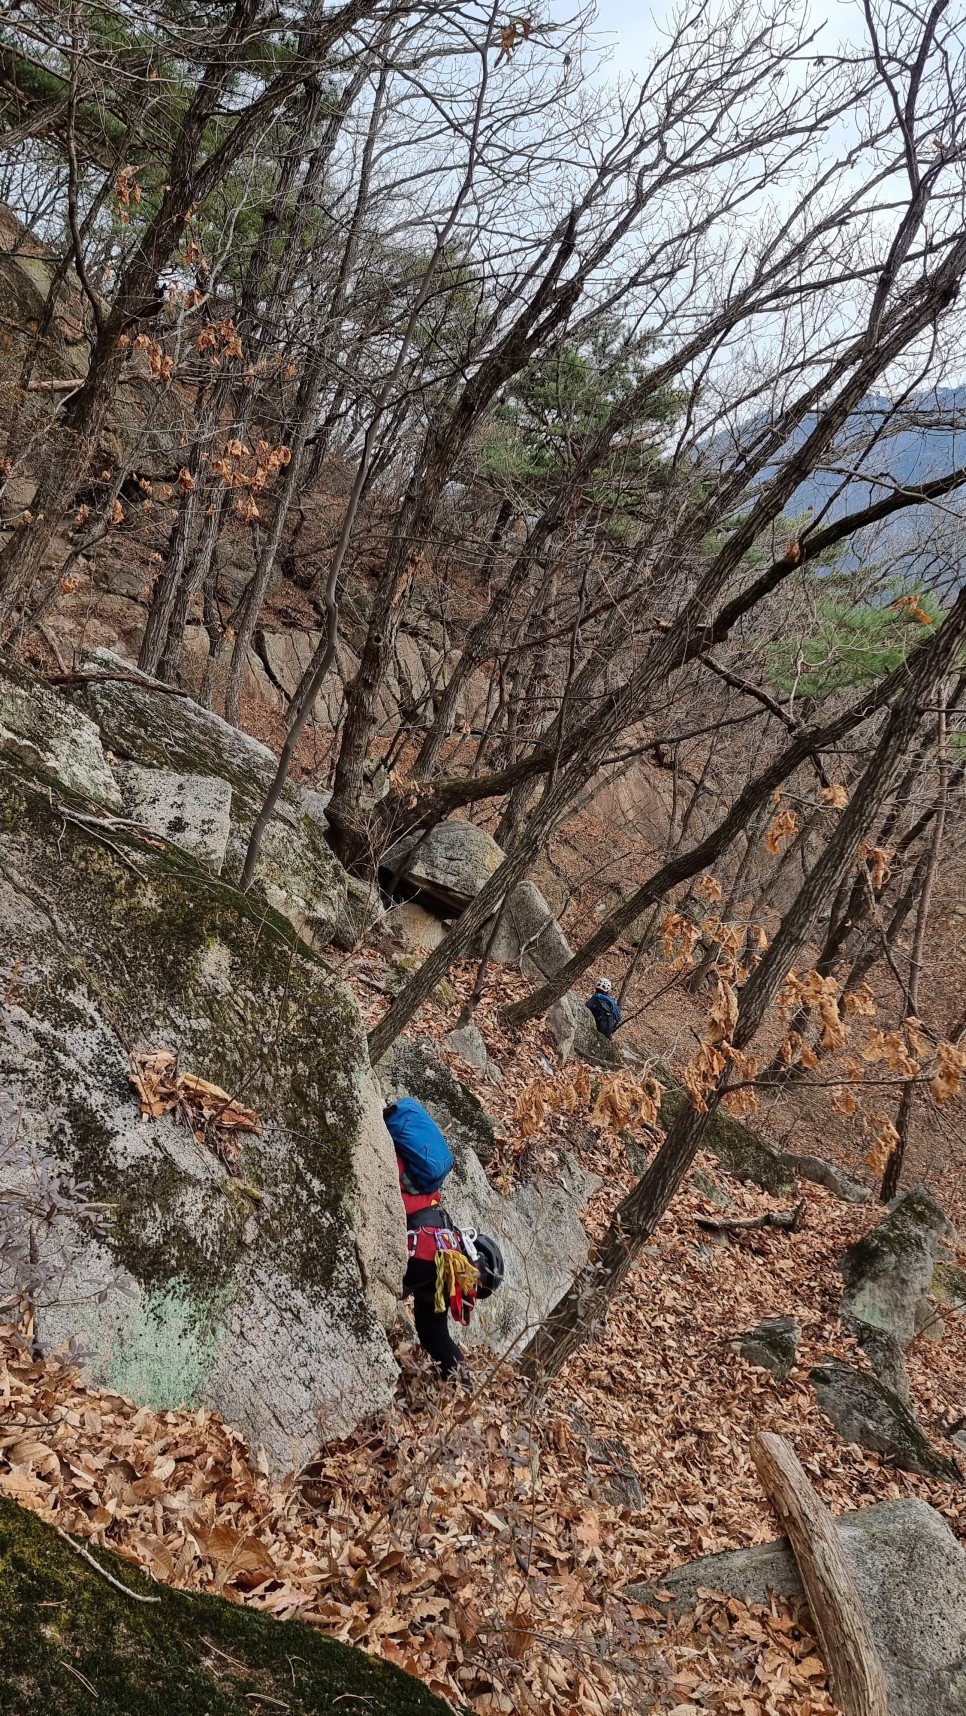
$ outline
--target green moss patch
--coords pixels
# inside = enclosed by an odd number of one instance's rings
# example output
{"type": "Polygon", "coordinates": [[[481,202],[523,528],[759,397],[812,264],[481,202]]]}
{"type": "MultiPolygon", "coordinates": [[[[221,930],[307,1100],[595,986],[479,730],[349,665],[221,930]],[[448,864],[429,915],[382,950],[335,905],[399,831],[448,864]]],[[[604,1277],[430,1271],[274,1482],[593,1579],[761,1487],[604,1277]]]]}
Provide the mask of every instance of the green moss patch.
{"type": "Polygon", "coordinates": [[[149,1605],[125,1597],[92,1569],[40,1519],[4,1499],[0,1502],[0,1703],[10,1716],[90,1716],[243,1716],[344,1716],[348,1710],[376,1716],[441,1716],[450,1708],[413,1678],[346,1645],[323,1638],[303,1623],[281,1621],[222,1599],[179,1592],[153,1582],[104,1549],[95,1551],[100,1564],[129,1588],[160,1599],[149,1605]]]}
{"type": "MultiPolygon", "coordinates": [[[[772,1196],[789,1196],[797,1192],[797,1181],[791,1169],[759,1134],[719,1109],[712,1116],[701,1147],[714,1155],[722,1167],[740,1181],[757,1185],[772,1196]]],[[[665,1129],[669,1127],[688,1099],[670,1073],[659,1063],[653,1063],[651,1070],[665,1088],[661,1106],[661,1121],[665,1129]]]]}
{"type": "Polygon", "coordinates": [[[17,873],[50,925],[40,935],[28,914],[22,948],[12,925],[12,956],[21,955],[25,975],[17,994],[35,1050],[46,1060],[30,1102],[48,1114],[57,1157],[113,1211],[108,1243],[116,1259],[150,1294],[176,1278],[192,1299],[208,1302],[230,1281],[253,1217],[281,1268],[314,1299],[332,1288],[344,1235],[346,1203],[354,1196],[353,1153],[361,1109],[356,1072],[367,1063],[361,1024],[351,995],[279,914],[208,874],[189,856],[115,829],[101,831],[59,811],[31,772],[5,758],[0,760],[1,833],[11,838],[17,873]],[[148,1160],[124,1161],[116,1142],[118,1116],[136,1101],[126,1082],[126,1047],[172,1047],[184,1066],[224,1087],[265,1118],[265,1135],[248,1142],[241,1171],[247,1182],[271,1191],[263,1206],[231,1194],[205,1147],[184,1133],[184,1152],[202,1155],[200,1174],[161,1148],[148,1160]],[[203,1219],[186,1220],[185,1198],[204,1201],[203,1219]]]}

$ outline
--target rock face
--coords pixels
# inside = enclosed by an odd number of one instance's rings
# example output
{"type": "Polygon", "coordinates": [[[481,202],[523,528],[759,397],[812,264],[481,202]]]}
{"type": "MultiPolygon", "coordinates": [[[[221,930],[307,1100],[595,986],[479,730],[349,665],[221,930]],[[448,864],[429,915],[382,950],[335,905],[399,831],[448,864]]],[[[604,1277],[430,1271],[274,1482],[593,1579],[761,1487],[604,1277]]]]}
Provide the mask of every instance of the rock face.
{"type": "Polygon", "coordinates": [[[854,1322],[849,1325],[870,1364],[874,1374],[885,1387],[897,1394],[904,1404],[912,1409],[910,1381],[905,1361],[905,1350],[901,1342],[888,1332],[860,1322],[854,1322]]]}
{"type": "MultiPolygon", "coordinates": [[[[774,1196],[791,1196],[797,1191],[797,1182],[789,1167],[761,1136],[738,1120],[720,1109],[713,1115],[701,1147],[713,1154],[724,1169],[742,1182],[755,1184],[774,1196]]],[[[653,1070],[665,1088],[661,1109],[661,1122],[665,1128],[669,1127],[687,1097],[665,1069],[656,1065],[653,1070]]]]}
{"type": "MultiPolygon", "coordinates": [[[[275,772],[276,760],[267,748],[187,698],[174,695],[106,650],[95,650],[81,665],[91,679],[74,693],[74,700],[96,724],[102,744],[117,758],[137,767],[135,797],[141,820],[188,850],[198,851],[198,820],[206,814],[196,798],[199,775],[230,789],[229,827],[221,869],[232,880],[240,873],[253,821],[275,772]]],[[[323,946],[346,915],[347,877],[327,845],[313,798],[292,784],[286,788],[267,830],[254,882],[268,904],[285,917],[305,940],[323,946]]]]}
{"type": "MultiPolygon", "coordinates": [[[[793,1195],[798,1188],[794,1176],[776,1153],[760,1135],[733,1117],[720,1110],[713,1116],[703,1147],[714,1154],[721,1166],[742,1182],[755,1184],[775,1196],[793,1195]]],[[[665,1108],[662,1103],[662,1122],[665,1108]]]]}
{"type": "Polygon", "coordinates": [[[556,1043],[562,1061],[577,1058],[604,1069],[616,1070],[623,1065],[621,1054],[615,1042],[602,1036],[597,1028],[592,1015],[581,1000],[572,993],[568,993],[548,1011],[547,1025],[556,1043]]]}
{"type": "MultiPolygon", "coordinates": [[[[545,978],[555,976],[572,956],[572,950],[543,895],[533,882],[524,881],[513,890],[505,905],[495,937],[490,947],[490,957],[495,963],[515,966],[527,976],[545,978]]],[[[489,931],[485,931],[481,941],[488,941],[489,931]]]]}
{"type": "Polygon", "coordinates": [[[886,1218],[845,1253],[839,1266],[846,1288],[841,1314],[851,1323],[865,1324],[891,1335],[905,1348],[932,1315],[927,1301],[940,1242],[955,1240],[955,1232],[942,1209],[924,1188],[916,1188],[894,1201],[886,1218]]]}
{"type": "Polygon", "coordinates": [[[5,658],[0,660],[0,749],[51,776],[81,797],[98,801],[119,814],[122,809],[122,797],[107,761],[96,724],[46,685],[5,658]]]}
{"type": "Polygon", "coordinates": [[[502,1082],[503,1075],[500,1069],[489,1055],[485,1042],[479,1029],[474,1024],[467,1024],[449,1033],[445,1040],[445,1046],[452,1052],[456,1054],[469,1066],[496,1082],[502,1082]]]}
{"type": "Polygon", "coordinates": [[[933,1296],[939,1299],[941,1303],[954,1310],[966,1310],[966,1271],[951,1263],[939,1262],[934,1269],[931,1290],[933,1296]]]}
{"type": "Polygon", "coordinates": [[[506,1280],[500,1291],[480,1306],[468,1333],[471,1343],[483,1341],[499,1353],[518,1351],[556,1303],[588,1258],[588,1240],[578,1215],[600,1183],[597,1176],[585,1174],[574,1160],[562,1155],[556,1180],[519,1186],[510,1198],[503,1197],[492,1188],[473,1152],[459,1152],[455,1168],[446,1185],[445,1202],[457,1221],[491,1234],[500,1243],[506,1261],[506,1280]]]}
{"type": "Polygon", "coordinates": [[[145,769],[132,763],[118,771],[127,815],[141,826],[159,834],[196,858],[216,875],[221,875],[230,836],[232,791],[227,781],[207,775],[187,775],[163,769],[145,769]]]}
{"type": "Polygon", "coordinates": [[[827,1189],[843,1201],[851,1203],[867,1203],[872,1195],[870,1188],[857,1181],[834,1164],[814,1155],[799,1155],[784,1151],[780,1159],[798,1175],[827,1189]]]}
{"type": "MultiPolygon", "coordinates": [[[[838,1532],[884,1665],[888,1686],[890,1716],[966,1716],[966,1555],[940,1514],[920,1499],[885,1502],[838,1518],[838,1532]]],[[[667,1573],[657,1587],[631,1586],[624,1592],[631,1600],[657,1604],[656,1590],[670,1590],[676,1614],[695,1607],[702,1588],[767,1606],[771,1591],[780,1597],[800,1596],[802,1589],[794,1557],[785,1539],[752,1548],[708,1556],[667,1573]]]]}
{"type": "MultiPolygon", "coordinates": [[[[287,630],[283,632],[258,631],[256,643],[270,683],[278,688],[287,701],[293,697],[323,635],[317,631],[287,630]]],[[[341,636],[337,643],[334,663],[320,690],[315,706],[314,719],[323,727],[334,730],[344,715],[345,700],[344,685],[353,677],[359,666],[359,660],[341,636]]]]}
{"type": "Polygon", "coordinates": [[[379,891],[374,881],[369,883],[347,875],[344,904],[335,921],[332,933],[332,942],[345,951],[351,952],[375,925],[381,922],[385,915],[379,891]]]}
{"type": "Polygon", "coordinates": [[[446,933],[446,926],[439,918],[414,901],[399,903],[387,913],[386,929],[401,938],[404,943],[418,952],[427,954],[438,948],[446,933]]]}
{"type": "Polygon", "coordinates": [[[439,823],[425,837],[410,835],[397,842],[385,855],[384,870],[392,874],[401,868],[407,882],[452,911],[461,911],[475,898],[503,861],[504,853],[490,835],[472,823],[456,819],[439,823]]]}
{"type": "Polygon", "coordinates": [[[0,1501],[0,1701],[11,1716],[79,1716],[93,1707],[103,1716],[154,1716],[163,1710],[177,1716],[249,1716],[253,1711],[283,1709],[291,1716],[340,1716],[353,1706],[371,1716],[444,1716],[452,1707],[404,1672],[355,1648],[324,1637],[301,1621],[282,1622],[247,1605],[158,1585],[106,1548],[98,1547],[97,1560],[122,1587],[153,1598],[151,1604],[136,1603],[105,1580],[37,1516],[5,1500],[0,1501]]]}
{"type": "Polygon", "coordinates": [[[961,1483],[962,1473],[954,1460],[938,1452],[927,1439],[909,1408],[899,1396],[878,1379],[837,1360],[828,1359],[810,1373],[819,1404],[844,1440],[883,1454],[902,1469],[953,1483],[961,1483]]]}
{"type": "Polygon", "coordinates": [[[469,1330],[458,1332],[462,1342],[484,1341],[502,1354],[519,1345],[558,1300],[588,1256],[588,1241],[578,1214],[601,1181],[585,1173],[568,1157],[562,1157],[556,1182],[519,1186],[509,1199],[498,1194],[486,1178],[475,1139],[481,1137],[483,1150],[493,1151],[492,1123],[472,1093],[434,1059],[432,1050],[400,1038],[377,1070],[386,1098],[412,1095],[422,1102],[445,1133],[456,1163],[445,1187],[445,1204],[456,1220],[489,1233],[499,1241],[506,1260],[506,1282],[499,1292],[479,1306],[469,1330]]]}
{"type": "MultiPolygon", "coordinates": [[[[37,1333],[46,1350],[76,1337],[93,1379],[161,1407],[196,1401],[219,1409],[280,1472],[299,1465],[318,1445],[320,1430],[338,1435],[389,1399],[397,1372],[383,1329],[391,1321],[404,1266],[404,1240],[395,1167],[353,997],[282,917],[211,876],[188,856],[119,825],[106,832],[62,783],[52,804],[49,778],[0,753],[0,915],[6,954],[20,974],[0,1023],[0,1082],[8,1096],[0,1115],[0,1172],[10,1212],[35,1180],[65,1189],[66,1207],[38,1228],[37,1333]],[[238,1096],[264,1118],[233,1170],[169,1116],[144,1124],[126,1077],[130,1048],[174,1048],[182,1064],[238,1096]],[[87,1218],[70,1186],[79,1181],[110,1215],[107,1221],[87,1218]]],[[[15,1277],[18,1257],[0,1247],[15,1277]]]]}
{"type": "Polygon", "coordinates": [[[459,1028],[449,1033],[445,1040],[446,1047],[456,1054],[468,1065],[481,1072],[485,1073],[489,1058],[484,1040],[478,1028],[471,1024],[459,1028]]]}
{"type": "Polygon", "coordinates": [[[801,1329],[793,1317],[783,1316],[765,1320],[754,1329],[740,1338],[739,1351],[747,1361],[766,1370],[780,1380],[787,1378],[794,1364],[797,1348],[801,1338],[801,1329]]]}

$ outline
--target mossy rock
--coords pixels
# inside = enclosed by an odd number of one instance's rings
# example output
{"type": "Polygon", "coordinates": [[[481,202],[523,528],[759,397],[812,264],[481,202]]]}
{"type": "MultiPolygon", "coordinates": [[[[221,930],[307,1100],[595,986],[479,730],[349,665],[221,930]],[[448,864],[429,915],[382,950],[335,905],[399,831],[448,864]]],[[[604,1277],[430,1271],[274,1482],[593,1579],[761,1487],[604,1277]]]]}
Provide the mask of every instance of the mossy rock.
{"type": "Polygon", "coordinates": [[[701,1196],[723,1210],[729,1210],[734,1208],[733,1201],[722,1188],[709,1176],[699,1169],[692,1169],[690,1178],[693,1189],[699,1192],[701,1196]]]}
{"type": "Polygon", "coordinates": [[[793,1317],[784,1316],[765,1320],[754,1329],[739,1338],[739,1349],[742,1357],[750,1363],[769,1372],[781,1381],[787,1378],[794,1364],[797,1350],[801,1337],[801,1329],[793,1317]]]}
{"type": "Polygon", "coordinates": [[[606,1038],[597,1028],[591,1012],[584,1006],[578,1006],[576,1013],[572,1055],[606,1071],[618,1070],[625,1064],[617,1040],[606,1038]]]}
{"type": "MultiPolygon", "coordinates": [[[[37,1266],[57,1290],[39,1294],[37,1337],[46,1348],[76,1339],[93,1380],[161,1409],[185,1404],[214,1406],[281,1472],[302,1463],[318,1446],[320,1417],[337,1436],[390,1399],[397,1372],[385,1335],[406,1262],[394,1161],[369,1068],[361,1020],[352,995],[283,918],[211,875],[188,856],[116,828],[96,828],[84,808],[19,763],[0,757],[0,917],[14,980],[0,1022],[0,1076],[16,1125],[8,1138],[0,1111],[7,1223],[17,1220],[16,1189],[38,1166],[60,1186],[79,1185],[110,1214],[99,1228],[78,1211],[74,1192],[36,1232],[37,1266]],[[174,1049],[183,1067],[219,1085],[259,1113],[262,1131],[244,1137],[242,1159],[230,1170],[211,1146],[166,1116],[144,1125],[128,1077],[130,1049],[174,1049]]],[[[17,1290],[16,1263],[8,1246],[0,1292],[17,1290]]]]}
{"type": "Polygon", "coordinates": [[[894,1201],[884,1219],[844,1253],[839,1265],[846,1289],[841,1312],[847,1318],[884,1331],[905,1346],[916,1336],[927,1317],[926,1297],[930,1291],[939,1243],[955,1238],[955,1232],[941,1207],[925,1188],[917,1186],[894,1201]]]}
{"type": "Polygon", "coordinates": [[[935,1264],[931,1290],[933,1296],[946,1306],[956,1310],[966,1310],[966,1271],[953,1264],[945,1262],[935,1264]]]}
{"type": "Polygon", "coordinates": [[[438,1716],[451,1709],[414,1678],[347,1645],[323,1637],[302,1622],[286,1622],[219,1598],[180,1592],[156,1583],[107,1550],[97,1548],[96,1560],[121,1583],[158,1601],[144,1604],[123,1596],[35,1515],[0,1498],[0,1703],[10,1716],[133,1716],[273,1716],[281,1709],[293,1716],[341,1716],[352,1708],[377,1716],[438,1716]]]}
{"type": "Polygon", "coordinates": [[[10,659],[0,659],[0,749],[53,776],[73,792],[100,802],[118,813],[122,808],[121,794],[107,762],[97,726],[82,710],[74,707],[42,681],[10,659]]]}
{"type": "Polygon", "coordinates": [[[741,1181],[754,1184],[774,1196],[793,1196],[798,1189],[795,1177],[768,1143],[757,1133],[719,1109],[713,1116],[702,1147],[713,1153],[721,1165],[741,1181]]]}
{"type": "Polygon", "coordinates": [[[383,992],[395,999],[402,991],[411,978],[419,969],[421,962],[419,958],[411,955],[401,955],[388,964],[382,982],[383,992]]]}
{"type": "MultiPolygon", "coordinates": [[[[741,1182],[755,1184],[773,1196],[791,1196],[798,1190],[795,1176],[781,1158],[758,1133],[720,1109],[713,1114],[700,1147],[714,1155],[722,1167],[741,1182]]],[[[656,1062],[650,1069],[665,1088],[661,1106],[661,1123],[667,1129],[689,1099],[665,1067],[656,1062]]]]}
{"type": "Polygon", "coordinates": [[[810,1375],[820,1405],[843,1440],[880,1453],[901,1469],[954,1484],[962,1483],[962,1471],[955,1460],[939,1452],[928,1440],[908,1405],[880,1380],[830,1357],[811,1370],[810,1375]]]}
{"type": "MultiPolygon", "coordinates": [[[[116,758],[138,766],[139,771],[161,771],[167,776],[211,776],[231,787],[230,823],[223,874],[234,880],[241,874],[253,823],[275,774],[278,760],[266,746],[196,703],[132,668],[130,664],[106,649],[97,649],[83,659],[82,670],[89,678],[73,692],[73,702],[95,722],[104,744],[116,758]]],[[[319,821],[317,796],[289,781],[283,789],[276,810],[265,830],[252,890],[273,909],[285,915],[305,940],[323,947],[346,921],[348,878],[327,843],[324,823],[319,821]]],[[[154,826],[144,808],[133,802],[129,811],[135,821],[154,826]]]]}

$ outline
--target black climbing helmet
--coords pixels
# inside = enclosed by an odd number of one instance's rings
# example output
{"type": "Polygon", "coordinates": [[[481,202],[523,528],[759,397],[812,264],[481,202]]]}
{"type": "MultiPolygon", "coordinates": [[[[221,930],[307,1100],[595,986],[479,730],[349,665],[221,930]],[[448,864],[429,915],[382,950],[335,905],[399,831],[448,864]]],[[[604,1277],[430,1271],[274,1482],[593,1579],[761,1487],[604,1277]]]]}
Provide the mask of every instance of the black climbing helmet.
{"type": "Polygon", "coordinates": [[[476,1233],[473,1242],[477,1253],[480,1278],[476,1296],[481,1299],[488,1297],[502,1285],[505,1273],[504,1259],[501,1249],[494,1239],[484,1233],[476,1233]]]}

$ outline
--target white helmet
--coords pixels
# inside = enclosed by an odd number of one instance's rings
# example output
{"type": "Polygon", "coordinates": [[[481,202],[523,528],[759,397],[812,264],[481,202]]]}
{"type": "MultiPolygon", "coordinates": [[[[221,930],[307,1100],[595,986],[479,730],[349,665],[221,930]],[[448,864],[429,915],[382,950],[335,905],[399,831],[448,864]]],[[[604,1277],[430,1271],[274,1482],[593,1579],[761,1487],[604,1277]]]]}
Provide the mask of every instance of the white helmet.
{"type": "Polygon", "coordinates": [[[610,995],[612,992],[612,982],[606,977],[600,977],[597,981],[596,986],[598,991],[610,995]]]}

